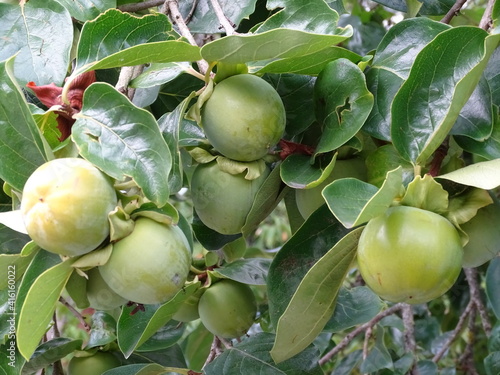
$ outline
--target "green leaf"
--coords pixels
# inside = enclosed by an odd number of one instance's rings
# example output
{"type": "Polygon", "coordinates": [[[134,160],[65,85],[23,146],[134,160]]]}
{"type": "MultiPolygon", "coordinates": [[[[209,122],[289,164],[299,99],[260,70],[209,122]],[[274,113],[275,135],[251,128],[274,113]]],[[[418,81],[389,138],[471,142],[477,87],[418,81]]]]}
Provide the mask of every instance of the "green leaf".
{"type": "Polygon", "coordinates": [[[462,108],[466,103],[479,81],[490,56],[500,40],[500,36],[489,36],[484,30],[473,27],[457,27],[442,32],[418,54],[412,67],[409,77],[401,87],[393,101],[391,112],[391,135],[395,146],[403,157],[414,164],[423,165],[443,141],[456,121],[462,108]]]}
{"type": "Polygon", "coordinates": [[[116,320],[112,316],[107,313],[103,311],[96,311],[92,314],[91,321],[91,327],[90,336],[86,345],[85,349],[108,345],[116,340],[116,320]]]}
{"type": "MultiPolygon", "coordinates": [[[[2,224],[13,224],[11,222],[15,220],[18,220],[20,215],[12,215],[8,214],[16,211],[10,211],[8,212],[0,212],[0,254],[18,254],[21,250],[31,239],[25,232],[24,223],[22,223],[23,228],[19,228],[15,227],[16,231],[2,224]],[[24,229],[21,231],[17,229],[24,229]]],[[[21,225],[20,222],[15,224],[21,225]]]]}
{"type": "Polygon", "coordinates": [[[202,367],[203,367],[210,352],[214,336],[211,332],[209,332],[199,320],[197,325],[182,344],[183,352],[187,362],[193,371],[201,371],[202,367]]]}
{"type": "Polygon", "coordinates": [[[215,275],[231,279],[245,284],[256,285],[266,285],[268,271],[271,263],[271,259],[259,258],[251,258],[249,259],[240,259],[218,268],[213,271],[215,275]]]}
{"type": "Polygon", "coordinates": [[[65,357],[75,351],[81,349],[82,345],[82,339],[74,340],[69,338],[57,337],[38,346],[30,359],[23,368],[22,373],[23,375],[32,374],[40,370],[65,357]]]}
{"type": "Polygon", "coordinates": [[[314,164],[311,164],[311,157],[306,155],[298,154],[292,154],[283,161],[280,167],[280,174],[284,183],[293,188],[298,189],[304,189],[316,187],[324,181],[331,173],[334,168],[337,155],[328,154],[315,158],[314,164]]]}
{"type": "Polygon", "coordinates": [[[169,322],[159,329],[146,341],[142,345],[135,350],[138,352],[147,352],[165,349],[173,345],[179,341],[183,335],[186,328],[186,325],[181,324],[177,321],[171,319],[169,322]]]}
{"type": "Polygon", "coordinates": [[[258,333],[226,350],[218,357],[204,368],[204,374],[209,375],[233,375],[237,373],[241,375],[269,374],[296,375],[321,375],[323,372],[317,363],[319,354],[317,349],[311,345],[299,355],[278,364],[274,363],[269,353],[274,341],[274,335],[269,333],[258,333]]]}
{"type": "Polygon", "coordinates": [[[483,189],[490,190],[500,186],[500,159],[476,163],[436,177],[439,178],[453,181],[464,185],[471,186],[483,189]]]}
{"type": "Polygon", "coordinates": [[[0,160],[0,178],[17,190],[21,192],[26,181],[36,168],[47,161],[47,147],[32,116],[23,94],[14,77],[14,59],[12,58],[6,61],[0,62],[0,96],[0,160]]]}
{"type": "Polygon", "coordinates": [[[500,258],[496,257],[490,263],[487,270],[486,277],[486,293],[488,300],[495,315],[497,319],[500,319],[500,291],[498,287],[500,280],[500,258]]]}
{"type": "Polygon", "coordinates": [[[117,4],[117,0],[58,0],[70,13],[72,17],[79,21],[85,22],[91,20],[95,18],[100,14],[111,8],[115,8],[117,4]]]}
{"type": "Polygon", "coordinates": [[[372,373],[380,370],[385,368],[392,369],[393,367],[393,362],[390,354],[384,342],[384,331],[382,327],[377,327],[375,334],[376,338],[376,342],[374,347],[370,350],[366,358],[362,363],[359,370],[363,373],[372,373]]]}
{"type": "MultiPolygon", "coordinates": [[[[455,2],[452,0],[424,0],[421,8],[420,9],[420,14],[425,15],[442,15],[448,12],[448,11],[455,2]]],[[[389,8],[397,10],[403,12],[407,12],[407,6],[405,0],[376,0],[376,2],[385,6],[389,8]]]]}
{"type": "Polygon", "coordinates": [[[321,258],[311,268],[303,278],[285,311],[279,319],[276,331],[276,341],[270,353],[277,364],[288,359],[304,350],[317,336],[321,332],[333,313],[337,295],[351,264],[355,257],[358,240],[363,228],[358,228],[348,234],[339,241],[321,258]]]}
{"type": "MultiPolygon", "coordinates": [[[[272,73],[276,74],[291,73],[298,75],[316,76],[321,72],[328,63],[334,60],[342,58],[347,59],[354,63],[359,63],[362,59],[362,57],[356,53],[344,48],[336,46],[331,46],[324,49],[305,55],[280,59],[271,61],[261,61],[249,63],[249,72],[261,74],[266,73],[272,73]]],[[[312,77],[306,77],[310,79],[312,77]]]]}
{"type": "Polygon", "coordinates": [[[74,269],[72,266],[73,259],[69,259],[45,271],[34,281],[29,290],[20,312],[17,330],[17,342],[18,348],[23,357],[28,360],[34,352],[39,342],[45,333],[52,318],[57,303],[66,283],[74,269]]]}
{"type": "Polygon", "coordinates": [[[116,179],[122,180],[126,177],[131,177],[142,189],[146,197],[161,207],[168,201],[169,193],[167,182],[171,168],[172,158],[169,148],[162,136],[157,123],[153,116],[147,111],[134,106],[127,98],[111,86],[105,83],[95,83],[86,89],[84,96],[84,104],[81,112],[75,116],[77,120],[72,128],[72,136],[82,156],[100,168],[106,173],[116,179]]]}
{"type": "Polygon", "coordinates": [[[383,308],[384,304],[379,297],[366,286],[359,286],[351,289],[341,288],[338,295],[335,308],[333,315],[325,327],[325,330],[329,332],[341,332],[347,329],[367,322],[377,315],[383,308]]]}
{"type": "Polygon", "coordinates": [[[402,186],[402,170],[399,166],[397,169],[388,172],[385,182],[379,189],[375,186],[364,182],[354,178],[347,178],[335,180],[329,185],[323,189],[322,194],[325,199],[330,210],[342,224],[348,228],[351,228],[367,222],[372,218],[382,214],[392,203],[394,198],[400,194],[402,186]]]}
{"type": "Polygon", "coordinates": [[[82,309],[88,308],[91,305],[87,297],[87,279],[76,272],[72,273],[65,286],[65,290],[74,302],[77,308],[82,309]]]}
{"type": "Polygon", "coordinates": [[[298,230],[283,246],[275,256],[269,270],[267,287],[269,302],[269,311],[273,326],[277,327],[279,319],[286,309],[300,284],[310,268],[340,240],[350,231],[338,222],[325,205],[324,205],[311,215],[308,219],[298,230]]]}
{"type": "Polygon", "coordinates": [[[344,144],[358,133],[368,116],[373,106],[373,95],[368,91],[364,75],[357,65],[345,59],[338,59],[329,63],[319,75],[315,85],[314,96],[316,117],[324,129],[315,152],[317,154],[335,150],[344,144]]]}
{"type": "Polygon", "coordinates": [[[196,238],[202,245],[206,249],[210,251],[220,250],[223,246],[243,236],[242,234],[228,235],[224,235],[219,233],[212,229],[207,227],[199,218],[195,211],[193,215],[193,220],[191,224],[194,233],[196,238]]]}
{"type": "Polygon", "coordinates": [[[484,365],[486,372],[487,375],[497,375],[500,371],[500,351],[498,351],[488,354],[484,360],[484,365]]]}
{"type": "MultiPolygon", "coordinates": [[[[484,76],[486,79],[491,90],[492,99],[495,105],[500,106],[500,49],[497,48],[493,53],[484,72],[484,76]]],[[[496,5],[500,11],[500,7],[496,4],[496,5]]]]}
{"type": "Polygon", "coordinates": [[[152,336],[164,325],[169,321],[184,301],[199,288],[201,282],[196,282],[185,287],[181,290],[169,301],[161,305],[145,305],[145,311],[138,311],[133,315],[130,314],[135,307],[134,306],[124,307],[118,321],[117,330],[118,345],[125,357],[129,357],[132,353],[152,336]]]}
{"type": "Polygon", "coordinates": [[[9,276],[3,278],[0,282],[0,290],[4,290],[8,288],[12,279],[16,281],[21,278],[28,267],[33,258],[35,254],[35,252],[27,256],[23,256],[16,254],[0,254],[0,269],[6,270],[5,273],[9,276]]]}
{"type": "Polygon", "coordinates": [[[403,175],[403,185],[407,186],[414,178],[414,169],[413,165],[402,158],[392,144],[388,144],[377,148],[376,150],[368,155],[366,159],[367,173],[367,182],[378,187],[381,187],[386,178],[387,171],[393,170],[401,166],[403,175]]]}
{"type": "Polygon", "coordinates": [[[353,30],[349,27],[338,31],[340,33],[336,35],[325,35],[313,34],[301,31],[288,29],[274,29],[260,34],[246,35],[233,35],[222,38],[206,44],[201,49],[201,54],[203,58],[210,62],[221,61],[230,64],[244,63],[253,61],[285,58],[298,57],[310,54],[339,43],[351,36],[353,30]]]}
{"type": "Polygon", "coordinates": [[[153,63],[141,74],[130,82],[129,87],[136,88],[147,88],[167,83],[180,76],[187,71],[190,65],[185,62],[171,62],[167,63],[153,63]]]}
{"type": "Polygon", "coordinates": [[[21,5],[15,5],[0,3],[0,36],[0,61],[17,54],[14,71],[16,79],[23,85],[33,80],[38,86],[52,83],[61,84],[65,78],[70,60],[70,51],[73,40],[73,27],[70,15],[66,9],[58,2],[54,0],[33,0],[21,5]]]}
{"type": "Polygon", "coordinates": [[[369,134],[377,138],[389,141],[391,137],[390,131],[391,115],[391,105],[394,97],[404,81],[408,78],[411,67],[418,53],[437,35],[441,32],[450,29],[448,25],[425,18],[420,16],[419,18],[406,19],[390,28],[378,46],[371,66],[366,75],[368,87],[374,95],[374,106],[363,128],[369,134]]]}

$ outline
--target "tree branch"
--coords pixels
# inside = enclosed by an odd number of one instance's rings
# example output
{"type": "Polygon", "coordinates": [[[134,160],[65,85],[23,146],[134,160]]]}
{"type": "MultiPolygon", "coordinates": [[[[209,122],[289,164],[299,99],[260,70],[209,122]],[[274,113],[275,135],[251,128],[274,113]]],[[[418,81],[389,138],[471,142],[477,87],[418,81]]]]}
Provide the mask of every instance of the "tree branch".
{"type": "Polygon", "coordinates": [[[402,310],[405,304],[401,303],[398,303],[383,311],[378,314],[371,320],[355,329],[346,335],[343,340],[338,343],[335,347],[326,354],[319,360],[319,364],[322,365],[326,363],[337,354],[342,350],[359,334],[368,329],[374,327],[378,323],[384,318],[395,313],[396,312],[402,310]]]}
{"type": "Polygon", "coordinates": [[[136,12],[148,9],[153,7],[162,5],[164,2],[164,0],[146,0],[146,1],[138,3],[129,4],[125,4],[118,7],[116,8],[119,10],[123,12],[136,12]]]}
{"type": "Polygon", "coordinates": [[[455,4],[451,7],[447,14],[442,18],[440,22],[447,24],[449,24],[453,17],[458,15],[459,12],[467,0],[457,0],[455,4]]]}
{"type": "Polygon", "coordinates": [[[59,300],[62,304],[68,308],[71,312],[79,321],[87,332],[89,332],[91,327],[89,326],[81,314],[69,303],[62,297],[60,297],[59,300]]]}
{"type": "Polygon", "coordinates": [[[492,330],[492,326],[488,315],[487,310],[482,300],[480,292],[480,288],[478,278],[478,273],[476,268],[465,268],[464,272],[469,285],[471,295],[471,299],[475,305],[478,311],[482,324],[484,330],[487,336],[490,336],[492,330]]]}
{"type": "Polygon", "coordinates": [[[226,35],[231,35],[235,34],[234,24],[228,20],[228,18],[224,15],[223,10],[218,1],[219,0],[210,0],[211,4],[216,15],[221,25],[224,29],[226,33],[226,35]]]}
{"type": "MultiPolygon", "coordinates": [[[[172,22],[176,24],[180,31],[182,36],[186,38],[191,45],[198,46],[194,38],[186,24],[179,10],[177,0],[166,0],[165,3],[165,11],[168,12],[171,18],[172,22]]],[[[209,65],[205,60],[201,60],[197,62],[197,64],[199,69],[202,74],[204,74],[208,71],[209,65]]]]}
{"type": "Polygon", "coordinates": [[[135,66],[129,66],[121,68],[120,73],[117,84],[114,86],[117,90],[125,95],[131,100],[133,99],[135,92],[135,88],[129,88],[128,86],[131,80],[138,76],[144,70],[144,65],[139,65],[135,66]]]}
{"type": "Polygon", "coordinates": [[[480,21],[479,26],[481,28],[487,31],[489,30],[492,25],[493,20],[492,19],[492,15],[493,7],[495,3],[495,0],[488,0],[487,7],[486,5],[485,11],[480,21]]]}

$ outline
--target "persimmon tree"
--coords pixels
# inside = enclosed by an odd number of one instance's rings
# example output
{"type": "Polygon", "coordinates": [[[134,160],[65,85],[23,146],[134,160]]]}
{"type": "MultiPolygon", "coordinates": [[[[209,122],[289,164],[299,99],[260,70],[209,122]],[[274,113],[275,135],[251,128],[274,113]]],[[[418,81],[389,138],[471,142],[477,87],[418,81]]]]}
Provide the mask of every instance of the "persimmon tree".
{"type": "Polygon", "coordinates": [[[500,5],[493,0],[419,0],[336,1],[314,0],[146,0],[1,0],[0,5],[0,207],[0,374],[207,374],[498,374],[500,370],[500,48],[500,5]]]}

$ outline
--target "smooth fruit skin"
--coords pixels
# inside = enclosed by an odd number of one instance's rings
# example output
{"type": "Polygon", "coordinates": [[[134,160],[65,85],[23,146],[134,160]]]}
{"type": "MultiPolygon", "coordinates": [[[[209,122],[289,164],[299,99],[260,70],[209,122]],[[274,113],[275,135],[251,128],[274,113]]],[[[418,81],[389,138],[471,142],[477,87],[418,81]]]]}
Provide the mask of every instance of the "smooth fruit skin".
{"type": "Polygon", "coordinates": [[[215,283],[208,288],[200,298],[198,309],[201,320],[205,327],[212,333],[217,336],[224,338],[234,338],[239,337],[246,333],[253,323],[257,310],[256,299],[251,289],[248,285],[227,279],[215,283]]]}
{"type": "Polygon", "coordinates": [[[72,256],[82,255],[93,250],[101,244],[109,234],[110,228],[107,215],[117,206],[117,196],[110,179],[88,161],[78,158],[61,158],[47,162],[34,171],[24,186],[21,203],[21,210],[26,229],[31,238],[41,247],[47,251],[63,255],[72,256]]]}
{"type": "Polygon", "coordinates": [[[87,272],[88,278],[86,290],[88,299],[91,307],[97,310],[111,310],[127,303],[129,301],[116,294],[106,283],[100,273],[98,268],[93,268],[87,272]]]}
{"type": "Polygon", "coordinates": [[[220,153],[229,158],[240,161],[252,161],[260,159],[267,154],[270,148],[276,145],[281,138],[285,130],[286,116],[284,105],[280,97],[274,88],[262,78],[248,74],[238,74],[225,79],[216,85],[211,96],[203,106],[201,114],[202,125],[208,140],[220,153]]]}
{"type": "Polygon", "coordinates": [[[184,285],[190,269],[191,261],[191,255],[186,237],[178,226],[162,224],[148,218],[142,217],[136,220],[133,232],[128,236],[114,244],[112,253],[107,263],[98,268],[106,284],[116,293],[127,300],[143,304],[151,304],[164,303],[174,296],[184,285]]]}
{"type": "Polygon", "coordinates": [[[297,208],[304,219],[306,219],[318,208],[325,203],[325,201],[321,193],[325,187],[335,180],[342,178],[357,178],[363,181],[366,181],[367,175],[366,165],[363,159],[359,158],[351,158],[353,159],[339,160],[336,161],[332,173],[320,184],[314,188],[306,189],[295,189],[297,208]]]}
{"type": "Polygon", "coordinates": [[[251,180],[246,180],[243,173],[237,175],[233,175],[225,172],[220,169],[216,161],[198,165],[193,174],[191,184],[191,191],[193,203],[196,212],[203,223],[208,227],[222,234],[235,234],[240,233],[252,206],[255,196],[269,174],[269,169],[266,169],[257,179],[251,180]]]}
{"type": "Polygon", "coordinates": [[[442,295],[454,284],[461,270],[462,264],[463,250],[458,232],[448,220],[438,214],[413,207],[398,206],[389,208],[384,214],[370,220],[364,229],[359,240],[357,258],[360,272],[367,285],[376,293],[383,298],[391,302],[406,302],[412,304],[425,303],[442,295]]]}
{"type": "Polygon", "coordinates": [[[106,352],[96,352],[94,355],[85,357],[73,357],[70,361],[68,365],[68,375],[101,375],[106,371],[114,368],[120,366],[120,361],[113,354],[106,352]]]}

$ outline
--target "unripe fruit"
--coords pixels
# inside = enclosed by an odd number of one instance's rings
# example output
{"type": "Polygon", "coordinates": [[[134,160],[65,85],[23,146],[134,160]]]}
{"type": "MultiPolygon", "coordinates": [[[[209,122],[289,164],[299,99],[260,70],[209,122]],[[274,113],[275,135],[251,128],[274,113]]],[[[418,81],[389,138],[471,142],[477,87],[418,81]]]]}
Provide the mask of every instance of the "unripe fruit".
{"type": "Polygon", "coordinates": [[[256,300],[251,288],[247,285],[231,280],[226,279],[215,283],[208,288],[200,298],[198,309],[201,320],[205,327],[212,333],[217,336],[224,338],[234,338],[242,336],[253,324],[257,310],[256,300]]]}
{"type": "Polygon", "coordinates": [[[360,272],[367,285],[376,293],[383,298],[392,302],[406,302],[412,304],[425,303],[440,296],[450,289],[456,280],[461,270],[462,264],[463,250],[458,232],[452,224],[445,218],[435,213],[412,207],[399,206],[389,208],[384,214],[370,220],[364,229],[359,240],[357,258],[360,272]]]}
{"type": "Polygon", "coordinates": [[[129,301],[116,294],[106,283],[100,273],[98,268],[94,268],[88,271],[88,278],[86,290],[88,299],[91,307],[97,310],[111,310],[127,303],[129,301]]]}
{"type": "Polygon", "coordinates": [[[252,206],[255,196],[269,174],[269,169],[266,169],[257,179],[251,180],[244,179],[244,173],[233,175],[225,172],[220,169],[216,161],[204,164],[201,164],[197,166],[192,177],[191,186],[192,199],[196,212],[203,223],[208,227],[222,234],[235,234],[240,233],[252,206]]]}
{"type": "Polygon", "coordinates": [[[271,85],[261,78],[250,74],[238,74],[225,79],[216,85],[210,97],[203,106],[201,114],[202,125],[208,140],[220,153],[229,158],[240,161],[252,161],[260,159],[268,153],[269,149],[277,144],[285,130],[286,115],[283,103],[279,95],[271,85]]]}
{"type": "Polygon", "coordinates": [[[325,203],[325,201],[321,193],[325,187],[335,180],[348,177],[357,178],[363,181],[366,181],[367,173],[364,160],[360,158],[351,158],[353,159],[339,160],[336,161],[332,173],[320,184],[314,188],[306,189],[295,189],[297,207],[303,218],[307,219],[315,210],[325,203]]]}
{"type": "Polygon", "coordinates": [[[189,273],[191,262],[191,256],[187,240],[181,229],[173,225],[162,224],[148,218],[142,217],[136,220],[133,232],[123,239],[114,244],[112,253],[107,263],[98,268],[107,285],[119,295],[126,299],[137,303],[148,304],[164,303],[170,299],[183,287],[189,273]]]}
{"type": "Polygon", "coordinates": [[[108,352],[96,352],[94,355],[85,357],[73,357],[70,361],[68,365],[68,375],[102,375],[104,372],[114,368],[120,366],[120,360],[112,354],[108,352]]]}
{"type": "Polygon", "coordinates": [[[107,215],[116,207],[117,201],[116,193],[109,178],[88,161],[77,158],[62,158],[47,162],[34,171],[24,186],[21,204],[21,210],[26,229],[31,238],[42,248],[53,253],[70,256],[82,255],[93,250],[101,244],[109,234],[110,228],[107,215]]]}

